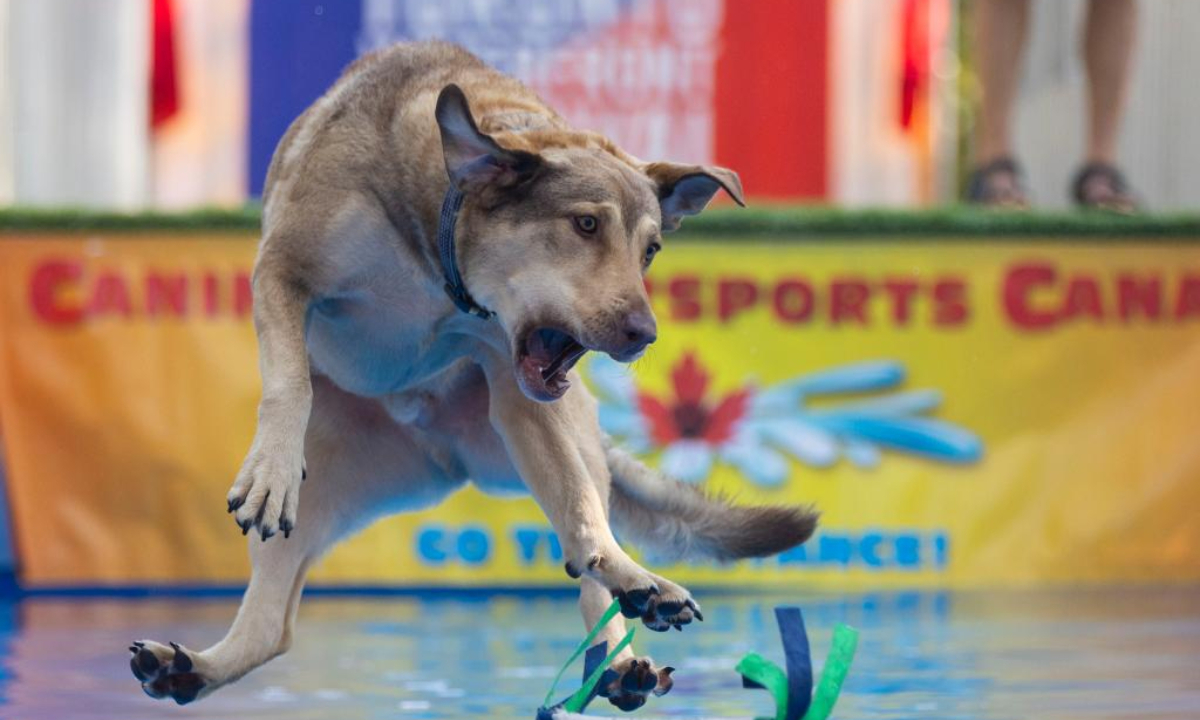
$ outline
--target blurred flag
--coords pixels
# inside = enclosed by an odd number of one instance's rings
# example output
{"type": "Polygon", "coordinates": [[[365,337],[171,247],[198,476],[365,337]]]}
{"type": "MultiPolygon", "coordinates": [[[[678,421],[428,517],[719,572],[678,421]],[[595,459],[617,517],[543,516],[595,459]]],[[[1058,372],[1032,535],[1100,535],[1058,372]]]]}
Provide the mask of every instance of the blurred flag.
{"type": "Polygon", "coordinates": [[[441,39],[459,43],[499,69],[523,80],[577,127],[601,131],[637,157],[724,165],[738,169],[748,193],[757,199],[819,199],[826,196],[827,23],[829,0],[564,0],[518,3],[507,0],[364,0],[333,3],[321,0],[255,0],[251,6],[250,179],[252,193],[259,193],[273,150],[291,121],[334,82],[344,66],[360,54],[404,40],[441,39]]]}
{"type": "Polygon", "coordinates": [[[151,127],[156,130],[179,111],[178,77],[175,46],[175,17],[172,0],[150,0],[152,4],[152,28],[150,82],[150,93],[151,127]]]}

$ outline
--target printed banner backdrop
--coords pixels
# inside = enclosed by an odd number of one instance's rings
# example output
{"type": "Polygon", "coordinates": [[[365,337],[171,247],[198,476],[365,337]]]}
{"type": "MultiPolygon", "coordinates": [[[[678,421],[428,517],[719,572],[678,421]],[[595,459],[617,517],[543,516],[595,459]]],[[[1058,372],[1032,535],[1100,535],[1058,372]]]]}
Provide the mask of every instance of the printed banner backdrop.
{"type": "MultiPolygon", "coordinates": [[[[656,264],[649,280],[662,328],[651,354],[631,368],[594,358],[583,371],[602,401],[602,423],[621,441],[676,476],[736,495],[743,502],[812,502],[824,512],[820,534],[802,549],[760,562],[664,569],[673,578],[698,585],[876,587],[1200,580],[1200,449],[1194,425],[1200,401],[1200,246],[1148,243],[821,240],[791,243],[732,238],[717,242],[673,242],[656,264]]],[[[225,512],[223,496],[252,437],[259,382],[249,310],[253,237],[106,233],[0,239],[0,412],[22,582],[27,586],[241,583],[248,569],[243,537],[225,512]]],[[[313,573],[315,583],[359,585],[543,585],[567,583],[557,543],[538,507],[529,500],[498,500],[467,489],[436,510],[383,520],[335,550],[313,573]]]]}

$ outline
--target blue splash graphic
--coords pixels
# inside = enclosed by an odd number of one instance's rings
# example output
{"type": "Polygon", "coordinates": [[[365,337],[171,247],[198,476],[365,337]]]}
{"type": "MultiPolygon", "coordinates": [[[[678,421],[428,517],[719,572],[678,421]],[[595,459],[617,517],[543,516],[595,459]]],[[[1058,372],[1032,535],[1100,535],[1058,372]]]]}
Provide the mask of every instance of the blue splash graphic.
{"type": "Polygon", "coordinates": [[[697,437],[681,437],[661,446],[653,443],[650,423],[639,408],[639,393],[629,369],[606,357],[597,355],[589,362],[587,375],[601,402],[600,421],[603,428],[632,451],[644,454],[660,449],[659,465],[664,472],[683,481],[700,482],[707,478],[717,460],[735,466],[750,482],[763,487],[779,487],[790,477],[788,457],[812,467],[824,468],[844,459],[861,468],[878,467],[884,450],[916,456],[943,463],[968,464],[980,460],[984,444],[972,431],[930,416],[942,403],[942,393],[933,389],[901,390],[906,374],[902,363],[886,360],[855,363],[804,375],[764,388],[750,388],[747,408],[729,437],[716,442],[697,437]],[[878,397],[861,398],[865,393],[879,393],[878,397]]]}

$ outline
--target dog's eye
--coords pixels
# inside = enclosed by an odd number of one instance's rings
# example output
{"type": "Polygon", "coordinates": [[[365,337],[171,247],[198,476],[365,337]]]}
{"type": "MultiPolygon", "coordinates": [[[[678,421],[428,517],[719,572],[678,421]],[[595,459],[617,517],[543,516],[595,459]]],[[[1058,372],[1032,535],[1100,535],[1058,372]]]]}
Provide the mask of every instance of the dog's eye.
{"type": "Polygon", "coordinates": [[[573,221],[576,228],[581,234],[592,235],[597,231],[599,223],[595,216],[587,215],[573,217],[573,221]]]}
{"type": "Polygon", "coordinates": [[[661,249],[661,245],[656,242],[652,242],[646,249],[643,261],[646,266],[650,265],[656,255],[661,249]]]}

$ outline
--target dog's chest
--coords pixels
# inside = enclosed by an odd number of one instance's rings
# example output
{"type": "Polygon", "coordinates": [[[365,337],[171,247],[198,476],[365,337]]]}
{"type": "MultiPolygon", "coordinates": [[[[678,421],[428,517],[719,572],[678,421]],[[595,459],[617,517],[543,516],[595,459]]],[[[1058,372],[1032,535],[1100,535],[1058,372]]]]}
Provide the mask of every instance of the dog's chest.
{"type": "Polygon", "coordinates": [[[316,369],[347,391],[362,396],[377,397],[409,388],[436,374],[450,365],[463,354],[462,337],[434,332],[435,319],[417,298],[408,303],[403,297],[385,296],[370,290],[358,290],[323,299],[313,305],[308,316],[306,340],[311,359],[316,369]]]}

